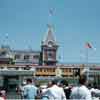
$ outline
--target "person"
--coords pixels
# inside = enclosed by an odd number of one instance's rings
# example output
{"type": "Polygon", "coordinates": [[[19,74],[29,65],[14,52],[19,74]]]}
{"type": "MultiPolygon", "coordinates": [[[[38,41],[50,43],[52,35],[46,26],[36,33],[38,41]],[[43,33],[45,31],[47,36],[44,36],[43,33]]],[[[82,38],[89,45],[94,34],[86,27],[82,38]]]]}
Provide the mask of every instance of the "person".
{"type": "Polygon", "coordinates": [[[24,92],[24,87],[26,84],[25,80],[24,82],[21,82],[23,83],[16,88],[16,91],[21,97],[22,100],[24,97],[23,90],[24,92]]]}
{"type": "Polygon", "coordinates": [[[96,98],[100,97],[100,90],[95,88],[91,88],[90,91],[92,95],[92,97],[98,97],[96,98]]]}
{"type": "Polygon", "coordinates": [[[87,85],[87,77],[84,75],[83,75],[79,77],[79,86],[75,87],[72,88],[72,90],[70,98],[72,100],[76,100],[74,99],[81,100],[92,100],[91,92],[89,90],[86,85],[87,85]]]}
{"type": "Polygon", "coordinates": [[[44,94],[42,100],[66,100],[66,98],[65,94],[63,90],[63,88],[59,87],[57,84],[57,80],[53,80],[52,82],[52,86],[48,88],[46,92],[44,94]]]}
{"type": "Polygon", "coordinates": [[[3,96],[3,95],[0,91],[0,100],[6,100],[3,96]]]}
{"type": "Polygon", "coordinates": [[[67,82],[64,78],[63,80],[61,80],[62,87],[63,87],[66,98],[66,99],[70,99],[71,89],[72,88],[68,86],[68,80],[67,82]]]}
{"type": "Polygon", "coordinates": [[[24,97],[24,99],[29,100],[34,100],[37,95],[37,92],[38,88],[34,85],[32,83],[32,79],[28,78],[26,81],[27,83],[24,87],[23,93],[24,97]]]}
{"type": "Polygon", "coordinates": [[[47,88],[50,88],[52,85],[52,81],[49,81],[47,85],[47,88]]]}

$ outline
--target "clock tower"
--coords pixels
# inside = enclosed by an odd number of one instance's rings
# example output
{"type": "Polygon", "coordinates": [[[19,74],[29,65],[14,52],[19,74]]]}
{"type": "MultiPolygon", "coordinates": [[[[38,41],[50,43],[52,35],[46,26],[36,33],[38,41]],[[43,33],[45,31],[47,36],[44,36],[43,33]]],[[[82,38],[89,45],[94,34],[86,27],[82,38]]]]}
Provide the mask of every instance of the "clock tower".
{"type": "Polygon", "coordinates": [[[42,51],[41,49],[42,53],[42,65],[56,65],[57,61],[57,58],[56,58],[58,46],[55,38],[53,35],[53,30],[52,26],[48,25],[48,28],[47,35],[43,41],[42,42],[41,47],[42,51]]]}

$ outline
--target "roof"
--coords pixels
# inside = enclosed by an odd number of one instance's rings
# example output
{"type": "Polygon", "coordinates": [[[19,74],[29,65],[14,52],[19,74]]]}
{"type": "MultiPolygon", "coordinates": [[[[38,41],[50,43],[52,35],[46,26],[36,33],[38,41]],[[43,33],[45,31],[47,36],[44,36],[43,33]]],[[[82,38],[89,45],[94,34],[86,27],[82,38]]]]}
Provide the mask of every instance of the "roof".
{"type": "Polygon", "coordinates": [[[47,34],[43,41],[43,45],[48,45],[49,40],[50,41],[53,42],[54,45],[57,45],[56,39],[53,33],[53,29],[52,26],[48,25],[48,29],[47,34]]]}
{"type": "Polygon", "coordinates": [[[40,53],[40,51],[27,50],[13,50],[10,52],[19,53],[40,53]]]}

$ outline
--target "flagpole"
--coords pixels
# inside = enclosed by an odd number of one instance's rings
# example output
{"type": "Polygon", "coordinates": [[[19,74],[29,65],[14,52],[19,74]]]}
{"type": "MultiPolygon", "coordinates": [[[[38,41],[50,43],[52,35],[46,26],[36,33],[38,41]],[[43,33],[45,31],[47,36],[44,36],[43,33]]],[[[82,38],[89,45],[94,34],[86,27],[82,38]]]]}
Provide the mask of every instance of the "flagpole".
{"type": "Polygon", "coordinates": [[[89,69],[90,71],[89,64],[89,47],[86,47],[86,61],[87,65],[86,63],[87,67],[86,65],[87,74],[86,72],[87,78],[88,81],[89,79],[89,69]]]}
{"type": "Polygon", "coordinates": [[[86,68],[87,74],[86,72],[87,78],[88,81],[88,75],[89,77],[88,72],[88,48],[86,48],[86,68]]]}

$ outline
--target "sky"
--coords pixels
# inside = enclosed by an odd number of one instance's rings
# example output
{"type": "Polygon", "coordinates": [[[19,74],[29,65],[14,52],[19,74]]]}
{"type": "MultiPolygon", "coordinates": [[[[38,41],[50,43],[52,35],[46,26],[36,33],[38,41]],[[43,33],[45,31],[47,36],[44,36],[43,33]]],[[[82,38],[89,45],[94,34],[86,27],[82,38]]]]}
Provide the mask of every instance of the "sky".
{"type": "Polygon", "coordinates": [[[39,51],[41,50],[40,46],[42,41],[46,34],[47,30],[47,24],[50,23],[54,26],[54,35],[56,38],[57,42],[59,45],[57,57],[58,61],[65,63],[82,63],[86,62],[95,63],[100,63],[100,44],[99,46],[100,40],[100,0],[0,0],[0,45],[5,44],[9,44],[12,49],[15,49],[20,50],[32,48],[33,50],[37,50],[39,51]],[[88,62],[86,58],[87,58],[85,44],[87,41],[91,43],[94,48],[96,48],[96,50],[92,49],[88,49],[88,62]],[[53,11],[52,17],[51,15],[50,17],[49,11],[52,7],[53,11]]]}

